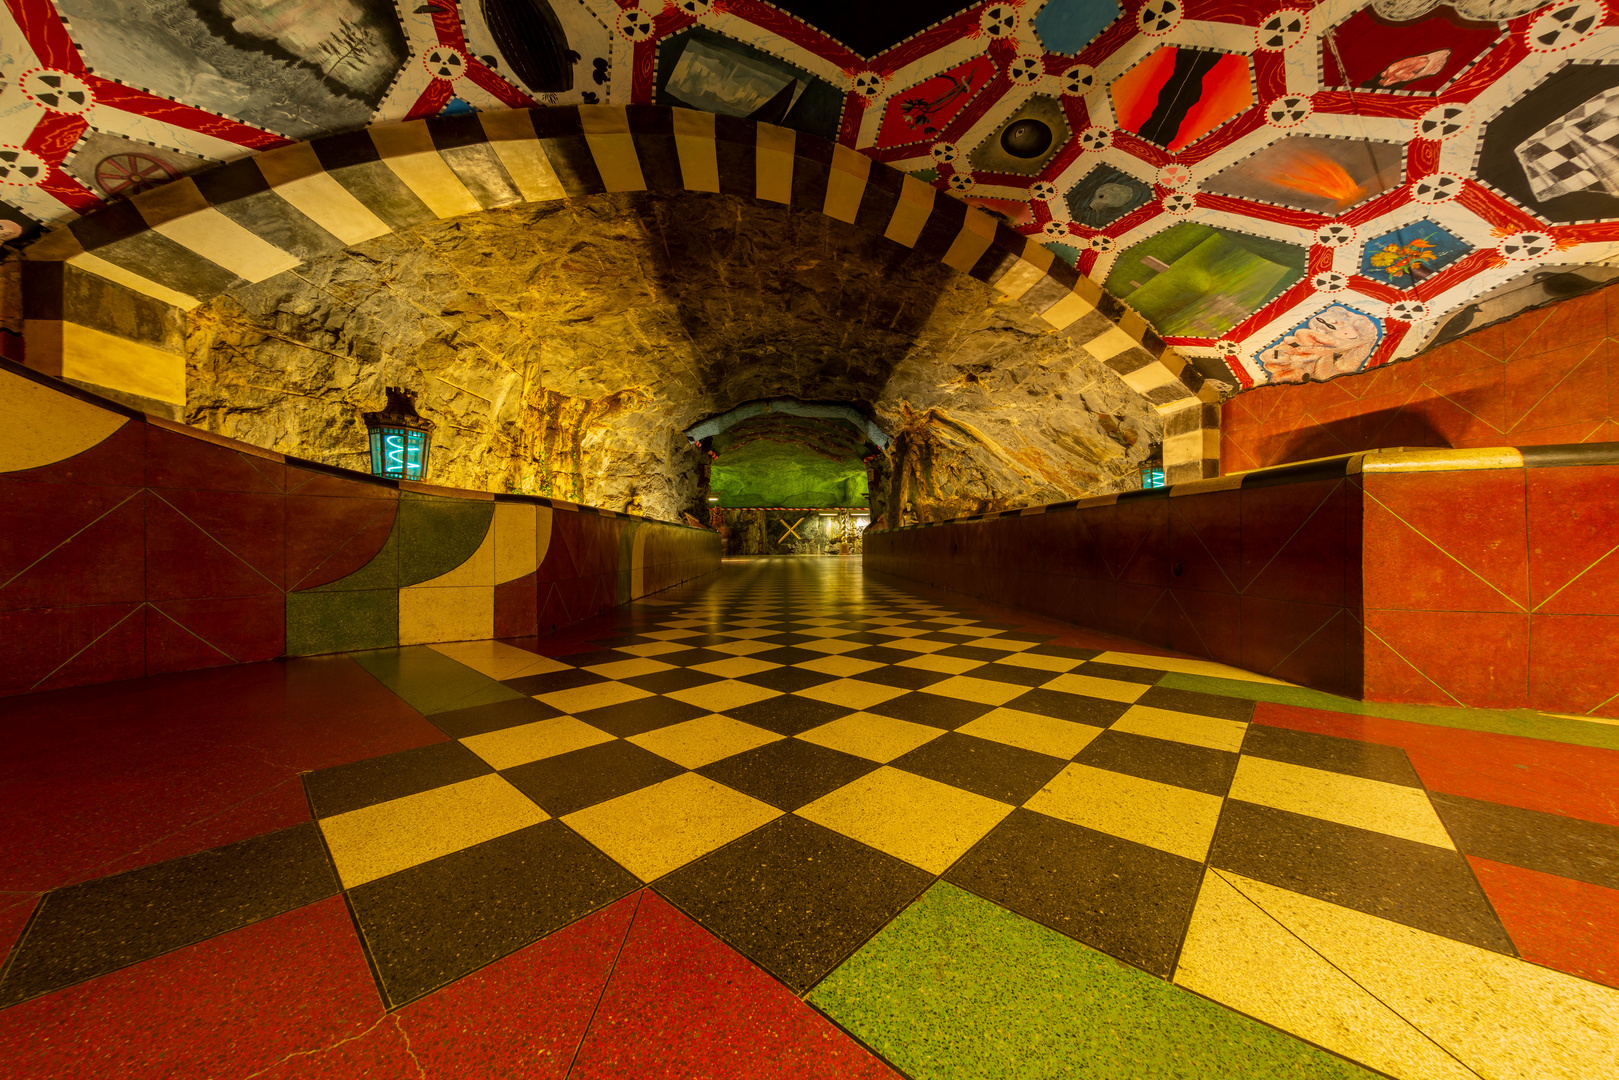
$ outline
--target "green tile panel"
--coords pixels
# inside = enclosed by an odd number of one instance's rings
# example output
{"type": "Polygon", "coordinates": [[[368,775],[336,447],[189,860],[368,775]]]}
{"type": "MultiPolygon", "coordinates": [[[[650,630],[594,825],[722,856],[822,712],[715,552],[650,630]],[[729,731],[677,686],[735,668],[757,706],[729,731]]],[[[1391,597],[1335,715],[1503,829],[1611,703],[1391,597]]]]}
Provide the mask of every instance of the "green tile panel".
{"type": "Polygon", "coordinates": [[[421,713],[429,714],[522,698],[523,695],[427,646],[410,646],[400,648],[351,653],[351,657],[392,691],[421,713]]]}

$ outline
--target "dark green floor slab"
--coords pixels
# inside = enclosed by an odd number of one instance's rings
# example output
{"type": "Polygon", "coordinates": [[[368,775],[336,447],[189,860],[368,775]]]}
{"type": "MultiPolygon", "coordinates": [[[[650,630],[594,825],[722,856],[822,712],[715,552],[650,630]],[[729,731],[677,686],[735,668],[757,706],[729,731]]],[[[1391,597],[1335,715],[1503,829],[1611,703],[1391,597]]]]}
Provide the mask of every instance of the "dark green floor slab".
{"type": "Polygon", "coordinates": [[[427,646],[409,646],[398,648],[356,652],[349,654],[357,663],[422,714],[432,714],[521,698],[525,696],[427,646]]]}
{"type": "Polygon", "coordinates": [[[1370,1080],[1375,1074],[1131,967],[947,883],[938,883],[812,991],[808,1000],[918,1080],[1032,1080],[1036,1078],[1230,1078],[1234,1080],[1370,1080]]]}
{"type": "Polygon", "coordinates": [[[1619,749],[1619,726],[1584,720],[1562,718],[1527,709],[1498,710],[1360,701],[1298,686],[1260,683],[1170,672],[1159,681],[1157,686],[1293,706],[1461,729],[1541,739],[1598,748],[1619,749]]]}

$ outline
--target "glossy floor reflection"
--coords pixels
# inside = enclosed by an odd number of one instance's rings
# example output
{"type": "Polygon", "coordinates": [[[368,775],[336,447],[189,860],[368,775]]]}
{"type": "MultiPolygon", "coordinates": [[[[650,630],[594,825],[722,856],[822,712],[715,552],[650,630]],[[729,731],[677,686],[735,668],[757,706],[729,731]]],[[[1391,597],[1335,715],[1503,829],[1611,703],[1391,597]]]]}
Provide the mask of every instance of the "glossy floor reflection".
{"type": "Polygon", "coordinates": [[[1619,726],[1520,715],[1363,705],[964,599],[864,576],[854,559],[748,561],[548,639],[454,643],[198,672],[0,702],[9,742],[0,869],[0,1077],[698,1077],[1612,1077],[1619,1053],[1619,726]]]}

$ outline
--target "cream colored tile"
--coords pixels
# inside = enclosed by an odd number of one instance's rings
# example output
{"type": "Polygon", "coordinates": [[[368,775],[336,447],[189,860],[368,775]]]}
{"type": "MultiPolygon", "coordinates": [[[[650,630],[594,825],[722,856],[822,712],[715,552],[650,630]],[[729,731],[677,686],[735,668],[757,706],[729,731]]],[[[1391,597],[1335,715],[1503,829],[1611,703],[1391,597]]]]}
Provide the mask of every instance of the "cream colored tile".
{"type": "Polygon", "coordinates": [[[777,644],[752,640],[733,640],[706,647],[712,651],[725,653],[737,656],[745,656],[773,650],[779,648],[777,644]]]}
{"type": "Polygon", "coordinates": [[[1078,764],[1071,764],[1025,804],[1025,808],[1201,862],[1207,853],[1222,805],[1220,797],[1078,764]]]}
{"type": "Polygon", "coordinates": [[[1044,688],[1068,693],[1124,703],[1133,703],[1149,689],[1151,685],[1093,677],[1074,672],[1058,676],[1046,684],[1044,688]]]}
{"type": "Polygon", "coordinates": [[[884,666],[876,662],[861,660],[845,656],[825,656],[814,660],[801,662],[793,666],[808,670],[841,677],[848,677],[884,666]]]}
{"type": "Polygon", "coordinates": [[[1065,657],[1025,652],[1009,654],[998,662],[1010,665],[1060,673],[1071,671],[1085,661],[1065,657]]]}
{"type": "Polygon", "coordinates": [[[730,679],[739,678],[743,676],[782,667],[782,664],[741,656],[737,656],[693,666],[689,669],[730,679]]]}
{"type": "Polygon", "coordinates": [[[460,741],[495,769],[503,769],[611,741],[614,737],[570,716],[563,716],[465,738],[460,741]]]}
{"type": "Polygon", "coordinates": [[[1027,692],[1029,688],[1022,685],[961,675],[938,682],[926,688],[926,692],[979,703],[999,706],[1027,692]]]}
{"type": "Polygon", "coordinates": [[[712,712],[720,712],[769,698],[780,696],[780,692],[732,680],[726,680],[671,692],[667,696],[712,712]]]}
{"type": "Polygon", "coordinates": [[[1244,755],[1239,761],[1228,797],[1445,848],[1455,848],[1424,790],[1244,755]]]}
{"type": "Polygon", "coordinates": [[[1221,876],[1333,965],[1483,1077],[1502,1080],[1605,1080],[1615,1075],[1619,1056],[1619,990],[1222,871],[1221,876]]]}
{"type": "Polygon", "coordinates": [[[696,769],[713,762],[782,739],[781,735],[720,715],[710,715],[631,737],[626,740],[688,769],[696,769]]]}
{"type": "Polygon", "coordinates": [[[984,662],[960,657],[951,657],[932,655],[921,655],[897,662],[897,666],[953,674],[960,674],[982,666],[984,662]]]}
{"type": "Polygon", "coordinates": [[[1240,722],[1138,705],[1134,705],[1110,726],[1115,730],[1156,738],[1187,743],[1230,752],[1239,752],[1248,726],[1240,722]]]}
{"type": "Polygon", "coordinates": [[[1072,759],[1102,732],[1101,728],[1004,708],[998,708],[956,729],[961,733],[1065,759],[1072,759]]]}
{"type": "Polygon", "coordinates": [[[798,696],[857,709],[865,709],[909,692],[900,688],[846,678],[842,678],[797,692],[798,696]]]}
{"type": "Polygon", "coordinates": [[[937,875],[941,873],[1011,812],[1011,806],[925,778],[885,766],[797,810],[798,815],[937,875]]]}
{"type": "Polygon", "coordinates": [[[654,880],[781,816],[780,810],[689,771],[674,778],[563,817],[562,821],[646,883],[654,880]]]}
{"type": "Polygon", "coordinates": [[[569,665],[499,641],[491,640],[471,641],[433,644],[431,648],[497,681],[502,681],[569,669],[569,665]]]}
{"type": "Polygon", "coordinates": [[[617,647],[617,651],[643,657],[654,657],[670,653],[684,651],[692,647],[677,641],[656,641],[640,644],[617,647]]]}
{"type": "Polygon", "coordinates": [[[1109,651],[1094,657],[1095,662],[1229,679],[1278,685],[1292,685],[1284,681],[1210,661],[1109,651]]]}
{"type": "Polygon", "coordinates": [[[487,775],[323,819],[319,823],[344,887],[351,888],[549,819],[548,815],[498,774],[487,775]]]}
{"type": "Polygon", "coordinates": [[[633,659],[617,661],[592,666],[583,669],[610,679],[625,679],[667,670],[672,670],[674,666],[651,658],[640,657],[633,659]]]}
{"type": "Polygon", "coordinates": [[[1476,1074],[1309,947],[1230,885],[1217,871],[1205,875],[1174,975],[1175,983],[1304,1039],[1403,1080],[1478,1080],[1476,1074]]]}
{"type": "Polygon", "coordinates": [[[538,695],[537,699],[565,713],[572,714],[651,696],[647,691],[622,683],[609,681],[538,695]]]}
{"type": "Polygon", "coordinates": [[[887,763],[944,734],[944,729],[864,712],[856,712],[800,734],[802,740],[871,760],[887,763]]]}

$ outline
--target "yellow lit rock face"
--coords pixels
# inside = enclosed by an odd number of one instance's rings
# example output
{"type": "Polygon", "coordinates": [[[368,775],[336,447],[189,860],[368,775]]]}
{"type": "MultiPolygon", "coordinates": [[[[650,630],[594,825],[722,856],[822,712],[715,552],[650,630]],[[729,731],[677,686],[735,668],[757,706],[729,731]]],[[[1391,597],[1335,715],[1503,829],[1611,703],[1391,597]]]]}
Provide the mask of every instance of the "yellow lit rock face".
{"type": "Polygon", "coordinates": [[[187,342],[186,421],[268,448],[362,469],[369,467],[360,412],[378,407],[388,384],[416,388],[420,411],[437,422],[431,481],[466,488],[522,491],[671,519],[696,506],[700,459],[680,432],[693,424],[758,398],[787,397],[861,404],[895,440],[893,468],[883,470],[874,499],[907,501],[922,519],[1106,493],[1127,486],[1162,430],[1150,407],[1109,370],[997,289],[849,224],[814,213],[723,195],[634,193],[484,212],[374,239],[220,298],[191,312],[187,342]]]}

